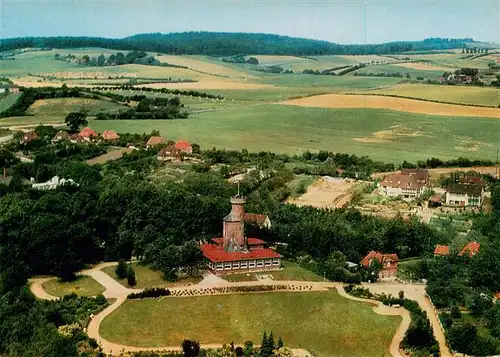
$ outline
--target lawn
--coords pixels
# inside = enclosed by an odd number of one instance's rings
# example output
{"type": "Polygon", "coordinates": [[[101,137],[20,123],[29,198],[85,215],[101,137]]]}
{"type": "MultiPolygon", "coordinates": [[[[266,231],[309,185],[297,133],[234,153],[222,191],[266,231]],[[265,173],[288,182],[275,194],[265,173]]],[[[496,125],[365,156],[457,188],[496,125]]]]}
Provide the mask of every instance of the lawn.
{"type": "Polygon", "coordinates": [[[418,84],[399,84],[392,87],[373,90],[367,93],[371,93],[395,95],[432,100],[454,103],[473,104],[497,107],[500,103],[500,94],[498,89],[490,87],[456,86],[418,84]]]}
{"type": "Polygon", "coordinates": [[[411,273],[411,272],[414,268],[422,259],[411,259],[413,260],[401,261],[399,262],[398,267],[398,278],[405,280],[409,280],[412,278],[411,273]]]}
{"type": "Polygon", "coordinates": [[[394,334],[401,321],[401,317],[377,315],[370,305],[346,299],[340,296],[335,291],[325,292],[260,293],[210,296],[138,300],[127,300],[122,306],[103,321],[100,327],[101,336],[109,341],[135,346],[179,346],[185,338],[199,341],[203,344],[213,343],[218,344],[234,342],[242,345],[247,339],[259,344],[264,331],[271,332],[276,336],[281,336],[286,344],[292,348],[304,348],[317,357],[346,356],[390,356],[388,349],[394,334]]]}
{"type": "Polygon", "coordinates": [[[76,280],[69,282],[62,282],[57,279],[53,279],[46,282],[42,285],[43,289],[48,293],[54,296],[62,297],[69,294],[74,293],[80,296],[92,296],[100,294],[104,292],[105,288],[92,278],[88,276],[77,276],[76,280]]]}
{"type": "Polygon", "coordinates": [[[8,93],[10,94],[0,96],[0,113],[4,111],[14,104],[21,95],[22,94],[16,94],[8,93]]]}
{"type": "Polygon", "coordinates": [[[462,117],[423,115],[377,109],[343,109],[315,108],[275,105],[261,105],[243,108],[231,108],[224,110],[194,114],[184,120],[139,120],[95,121],[91,122],[91,127],[100,132],[107,129],[123,132],[145,133],[157,129],[168,139],[176,140],[183,138],[199,144],[204,148],[246,149],[257,152],[262,150],[285,153],[298,153],[307,150],[328,150],[359,155],[368,155],[373,159],[397,163],[407,160],[412,162],[433,157],[444,159],[456,158],[460,156],[495,160],[499,136],[500,121],[494,119],[462,117]]]}
{"type": "MultiPolygon", "coordinates": [[[[181,278],[174,282],[170,282],[164,279],[162,273],[158,271],[153,269],[149,266],[136,263],[132,263],[136,276],[137,285],[133,288],[141,289],[149,287],[170,286],[188,285],[195,284],[201,281],[201,277],[195,277],[181,278]]],[[[112,267],[107,267],[102,270],[116,280],[125,287],[129,287],[127,283],[127,279],[118,279],[115,273],[115,266],[110,266],[112,267]]]]}
{"type": "Polygon", "coordinates": [[[301,175],[295,175],[295,179],[290,182],[286,185],[291,189],[291,195],[292,197],[296,197],[301,195],[307,191],[307,188],[318,178],[315,176],[305,175],[299,174],[301,175]]]}
{"type": "Polygon", "coordinates": [[[281,281],[286,280],[309,281],[323,281],[323,277],[320,276],[306,269],[301,267],[296,263],[287,261],[283,261],[282,264],[284,269],[279,271],[259,272],[255,273],[239,274],[235,274],[229,275],[222,277],[226,280],[231,282],[248,281],[253,281],[257,280],[256,275],[272,275],[275,280],[281,281]]]}

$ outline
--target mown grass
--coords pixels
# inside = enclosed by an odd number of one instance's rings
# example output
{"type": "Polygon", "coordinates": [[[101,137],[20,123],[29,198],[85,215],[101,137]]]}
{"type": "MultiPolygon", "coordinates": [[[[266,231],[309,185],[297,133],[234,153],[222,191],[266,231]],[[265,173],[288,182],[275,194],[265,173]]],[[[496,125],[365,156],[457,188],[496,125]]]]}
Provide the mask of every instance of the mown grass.
{"type": "Polygon", "coordinates": [[[260,105],[243,108],[230,108],[226,110],[194,114],[185,120],[148,120],[92,121],[91,126],[100,132],[107,129],[123,132],[147,133],[157,128],[168,139],[176,140],[183,138],[199,144],[204,148],[247,149],[251,151],[269,151],[287,153],[298,153],[307,150],[328,150],[369,156],[373,159],[398,163],[404,160],[415,161],[432,157],[451,159],[460,156],[495,160],[499,136],[499,121],[494,119],[444,116],[421,115],[388,110],[311,108],[275,105],[260,105]],[[378,141],[374,140],[361,142],[360,138],[373,139],[376,132],[395,130],[394,135],[387,140],[378,141]],[[398,132],[415,132],[419,135],[399,135],[398,132]]]}
{"type": "Polygon", "coordinates": [[[258,293],[211,296],[137,300],[127,300],[123,305],[104,320],[99,328],[102,337],[113,342],[136,346],[179,346],[185,338],[199,341],[203,344],[211,343],[216,344],[229,343],[242,344],[248,339],[259,345],[264,331],[271,332],[276,336],[281,336],[288,347],[305,349],[319,357],[344,356],[390,356],[389,347],[393,336],[402,319],[397,316],[384,316],[374,313],[370,305],[346,299],[340,296],[334,291],[328,292],[258,293]]]}
{"type": "Polygon", "coordinates": [[[271,275],[274,280],[283,281],[281,280],[300,281],[323,281],[323,277],[320,276],[306,269],[301,267],[297,264],[293,262],[287,261],[283,261],[282,264],[283,270],[276,271],[260,272],[255,273],[235,274],[227,275],[222,278],[230,282],[249,281],[253,281],[258,280],[255,275],[271,275]]]}
{"type": "Polygon", "coordinates": [[[80,296],[92,296],[100,294],[104,292],[105,288],[95,280],[88,276],[82,275],[84,276],[78,276],[74,281],[68,282],[63,282],[57,279],[53,279],[46,282],[42,285],[43,289],[48,293],[54,296],[61,297],[69,294],[74,293],[80,296]]]}
{"type": "MultiPolygon", "coordinates": [[[[147,265],[143,265],[139,263],[132,263],[132,266],[135,272],[137,284],[133,288],[141,289],[151,287],[188,285],[195,284],[201,281],[201,277],[192,277],[182,278],[172,282],[168,281],[163,278],[163,274],[159,271],[153,269],[147,265]]],[[[115,266],[111,266],[102,269],[103,271],[124,286],[129,287],[127,283],[127,279],[118,279],[115,273],[115,266]]]]}
{"type": "Polygon", "coordinates": [[[4,111],[14,104],[21,95],[19,92],[19,94],[15,94],[9,93],[10,94],[0,96],[0,113],[4,111]]]}

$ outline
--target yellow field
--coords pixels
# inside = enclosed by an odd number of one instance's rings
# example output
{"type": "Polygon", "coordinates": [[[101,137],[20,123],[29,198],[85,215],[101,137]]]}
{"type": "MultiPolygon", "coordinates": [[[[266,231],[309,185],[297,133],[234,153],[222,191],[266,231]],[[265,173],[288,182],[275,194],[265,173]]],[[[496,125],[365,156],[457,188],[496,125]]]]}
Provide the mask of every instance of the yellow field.
{"type": "Polygon", "coordinates": [[[433,100],[437,100],[452,103],[474,104],[497,107],[500,103],[500,93],[498,89],[490,87],[457,86],[437,85],[414,84],[400,84],[387,88],[378,89],[367,91],[370,93],[396,95],[433,100]]]}
{"type": "Polygon", "coordinates": [[[243,71],[239,71],[223,64],[219,64],[206,61],[202,58],[198,58],[195,56],[183,56],[165,55],[161,55],[156,57],[159,61],[164,62],[171,64],[185,66],[191,69],[198,71],[204,72],[210,74],[232,78],[244,78],[249,79],[254,77],[243,71]]]}
{"type": "Polygon", "coordinates": [[[469,107],[465,106],[427,102],[423,101],[400,98],[365,95],[353,95],[331,94],[327,94],[286,101],[280,104],[308,107],[335,108],[361,108],[384,109],[406,112],[424,114],[450,116],[488,117],[495,118],[500,118],[500,109],[492,108],[469,107]]]}
{"type": "Polygon", "coordinates": [[[453,70],[453,68],[435,65],[428,64],[426,63],[421,63],[414,62],[410,63],[403,63],[395,64],[395,66],[412,69],[418,70],[422,70],[449,71],[453,70]]]}

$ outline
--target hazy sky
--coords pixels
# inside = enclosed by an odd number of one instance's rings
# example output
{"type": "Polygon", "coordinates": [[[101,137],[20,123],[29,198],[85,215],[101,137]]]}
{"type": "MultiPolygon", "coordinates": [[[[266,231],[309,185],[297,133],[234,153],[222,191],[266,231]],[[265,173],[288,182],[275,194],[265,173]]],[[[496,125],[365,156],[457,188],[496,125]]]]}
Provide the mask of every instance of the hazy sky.
{"type": "Polygon", "coordinates": [[[109,37],[123,37],[138,33],[195,31],[202,30],[236,32],[263,32],[325,40],[341,43],[376,43],[399,40],[419,40],[429,37],[472,37],[477,40],[500,42],[500,0],[438,1],[423,0],[419,1],[404,0],[386,1],[308,1],[304,0],[288,1],[209,1],[205,0],[189,1],[158,0],[154,1],[80,0],[43,1],[39,0],[0,0],[1,22],[0,38],[31,36],[83,35],[109,37]]]}

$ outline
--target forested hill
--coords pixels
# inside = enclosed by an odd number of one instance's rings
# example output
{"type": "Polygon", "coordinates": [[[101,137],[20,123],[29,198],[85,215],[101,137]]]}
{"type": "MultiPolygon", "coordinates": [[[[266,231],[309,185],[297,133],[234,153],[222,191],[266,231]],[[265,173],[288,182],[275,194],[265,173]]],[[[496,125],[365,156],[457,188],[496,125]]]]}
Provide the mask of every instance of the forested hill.
{"type": "Polygon", "coordinates": [[[64,48],[97,47],[124,50],[138,50],[160,52],[170,54],[195,54],[217,56],[245,55],[254,54],[293,55],[299,56],[345,54],[385,54],[409,51],[436,50],[443,50],[462,47],[467,43],[473,43],[473,39],[468,38],[464,39],[432,38],[414,42],[395,42],[380,44],[356,45],[342,45],[331,42],[269,34],[247,33],[201,32],[185,32],[166,34],[157,33],[149,34],[140,34],[120,39],[114,39],[95,37],[30,37],[6,39],[0,40],[0,51],[6,51],[15,49],[32,47],[45,48],[64,48]]]}

